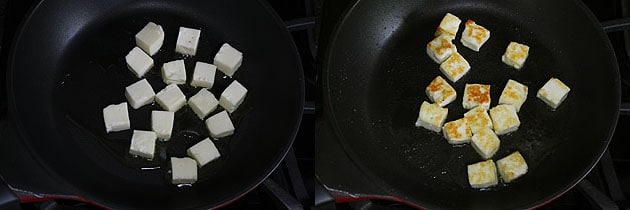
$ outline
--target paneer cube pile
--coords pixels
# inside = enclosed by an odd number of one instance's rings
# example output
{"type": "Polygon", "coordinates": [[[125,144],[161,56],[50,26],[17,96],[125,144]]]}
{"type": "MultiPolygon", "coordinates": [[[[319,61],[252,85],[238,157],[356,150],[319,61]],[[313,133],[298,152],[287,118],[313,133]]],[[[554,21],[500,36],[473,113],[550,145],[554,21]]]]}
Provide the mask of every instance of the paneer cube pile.
{"type": "Polygon", "coordinates": [[[213,59],[213,64],[197,61],[191,75],[186,70],[186,65],[197,53],[199,46],[201,34],[201,30],[184,27],[180,27],[174,52],[185,55],[183,59],[163,63],[160,70],[161,82],[167,85],[156,94],[150,82],[160,81],[150,78],[157,74],[147,74],[154,66],[153,56],[159,53],[165,38],[165,33],[161,25],[149,21],[135,36],[136,45],[125,57],[127,66],[134,76],[141,79],[125,87],[125,95],[127,102],[109,105],[103,108],[103,119],[106,133],[128,130],[131,126],[129,115],[128,104],[135,110],[147,105],[154,107],[153,102],[157,103],[162,110],[152,110],[150,115],[151,131],[139,130],[133,130],[128,152],[131,156],[149,159],[154,159],[157,148],[166,146],[156,140],[167,141],[177,135],[180,124],[176,124],[177,111],[189,104],[191,111],[196,115],[209,131],[209,136],[215,139],[205,138],[186,150],[189,157],[170,157],[171,175],[171,183],[176,184],[190,184],[197,181],[197,169],[202,167],[213,161],[219,159],[221,155],[214,141],[234,134],[235,127],[230,117],[245,100],[248,91],[246,87],[235,79],[235,72],[241,67],[243,60],[243,53],[227,43],[223,43],[213,59]],[[231,84],[222,90],[219,100],[209,89],[213,87],[217,68],[226,76],[221,78],[230,80],[231,84]],[[177,85],[187,85],[199,89],[193,96],[189,88],[181,88],[177,85]],[[192,95],[187,101],[187,94],[192,95]],[[149,75],[147,80],[144,75],[149,75]],[[192,77],[188,80],[187,75],[192,77]]]}
{"type": "Polygon", "coordinates": [[[438,76],[426,87],[425,91],[430,100],[442,107],[443,107],[454,101],[457,95],[455,89],[445,80],[442,77],[438,76]]]}
{"type": "Polygon", "coordinates": [[[502,57],[502,61],[506,64],[516,69],[521,69],[523,66],[529,54],[529,46],[515,42],[510,42],[503,56],[502,57]]]}
{"type": "Polygon", "coordinates": [[[429,130],[436,132],[440,132],[445,121],[448,113],[448,108],[443,108],[436,104],[432,104],[425,101],[421,105],[416,124],[415,122],[416,127],[423,127],[429,130]]]}
{"type": "Polygon", "coordinates": [[[537,93],[537,97],[550,106],[554,109],[558,108],[558,107],[566,98],[570,90],[570,88],[557,78],[551,78],[537,93]]]}
{"type": "Polygon", "coordinates": [[[469,184],[474,188],[486,188],[498,184],[498,179],[497,172],[500,176],[504,183],[510,183],[516,179],[526,174],[528,170],[528,166],[520,152],[517,151],[497,161],[496,163],[491,159],[476,163],[467,166],[469,184]]]}
{"type": "MultiPolygon", "coordinates": [[[[435,33],[435,38],[428,43],[426,51],[430,58],[437,63],[440,64],[440,70],[451,82],[456,82],[465,75],[467,74],[471,67],[467,60],[462,55],[457,52],[457,48],[452,41],[455,38],[458,31],[461,20],[452,14],[447,13],[440,23],[435,33]]],[[[470,20],[468,20],[465,25],[466,26],[461,38],[461,41],[463,45],[476,51],[490,38],[490,31],[470,20]]]]}
{"type": "MultiPolygon", "coordinates": [[[[528,97],[528,86],[510,78],[505,85],[498,100],[498,104],[491,109],[491,85],[483,84],[465,84],[462,101],[463,108],[468,110],[462,118],[450,122],[444,123],[448,114],[448,106],[456,99],[458,94],[452,86],[440,76],[436,76],[424,90],[431,103],[423,100],[414,126],[440,133],[440,129],[449,144],[464,144],[469,143],[484,161],[475,163],[467,166],[469,184],[474,188],[484,188],[496,185],[498,181],[497,173],[501,176],[504,183],[509,183],[527,173],[527,165],[521,153],[517,151],[495,162],[492,159],[499,150],[501,142],[499,136],[518,130],[521,123],[518,114],[528,97]]],[[[440,22],[431,41],[427,45],[426,51],[429,57],[438,64],[441,72],[454,84],[470,71],[471,67],[469,62],[457,51],[457,46],[451,41],[456,38],[461,20],[451,13],[447,13],[440,22]]],[[[566,98],[571,89],[559,79],[551,77],[538,91],[536,96],[555,111],[566,98]]],[[[465,22],[460,41],[462,45],[478,53],[481,48],[490,38],[490,31],[484,27],[469,19],[465,22]]],[[[515,42],[510,42],[501,58],[502,62],[513,68],[522,69],[529,55],[529,46],[515,42]]]]}

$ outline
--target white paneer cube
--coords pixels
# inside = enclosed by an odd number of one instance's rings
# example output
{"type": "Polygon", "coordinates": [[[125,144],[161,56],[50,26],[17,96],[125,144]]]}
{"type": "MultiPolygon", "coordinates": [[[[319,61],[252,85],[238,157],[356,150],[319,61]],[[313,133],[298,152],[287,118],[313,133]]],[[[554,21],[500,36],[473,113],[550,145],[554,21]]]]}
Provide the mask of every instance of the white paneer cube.
{"type": "Polygon", "coordinates": [[[537,93],[537,97],[543,101],[554,109],[556,109],[566,98],[570,90],[570,88],[557,78],[551,78],[537,93]]]}
{"type": "Polygon", "coordinates": [[[217,67],[214,65],[202,62],[196,62],[193,75],[192,77],[191,86],[196,87],[212,88],[212,87],[214,83],[215,75],[217,67]]]}
{"type": "Polygon", "coordinates": [[[482,84],[466,84],[465,87],[462,105],[466,109],[471,109],[480,106],[486,109],[490,108],[491,99],[490,94],[490,90],[491,86],[482,84]]]}
{"type": "Polygon", "coordinates": [[[219,102],[220,105],[230,113],[233,113],[239,106],[244,100],[248,91],[243,85],[241,85],[238,81],[234,80],[223,92],[220,97],[219,102]]]}
{"type": "Polygon", "coordinates": [[[112,132],[126,130],[130,128],[130,122],[128,113],[127,102],[122,103],[109,105],[103,109],[103,115],[106,131],[107,133],[112,132]]]}
{"type": "Polygon", "coordinates": [[[150,22],[138,32],[135,36],[136,45],[142,49],[143,51],[152,56],[156,54],[161,47],[163,43],[165,34],[162,27],[152,22],[150,22]]]}
{"type": "Polygon", "coordinates": [[[186,104],[186,97],[176,84],[170,84],[156,94],[155,98],[158,103],[161,107],[167,111],[175,112],[186,104]]]}
{"type": "Polygon", "coordinates": [[[214,58],[214,65],[216,65],[218,69],[228,76],[232,77],[233,75],[238,69],[242,65],[243,54],[239,51],[227,43],[224,43],[221,47],[217,53],[214,58]]]}
{"type": "Polygon", "coordinates": [[[447,59],[442,63],[440,65],[440,69],[443,74],[452,82],[456,82],[466,74],[467,74],[470,69],[470,65],[459,53],[455,52],[447,59]]]}
{"type": "Polygon", "coordinates": [[[233,134],[235,129],[230,118],[229,117],[228,113],[226,111],[222,111],[210,117],[205,121],[211,137],[216,138],[220,138],[228,136],[233,134]]]}
{"type": "Polygon", "coordinates": [[[175,51],[178,53],[183,54],[190,55],[194,56],[196,53],[200,37],[201,31],[197,29],[193,29],[184,27],[180,27],[179,30],[175,51]]]}
{"type": "Polygon", "coordinates": [[[134,130],[132,136],[131,143],[129,151],[129,154],[143,157],[151,159],[155,156],[154,155],[156,145],[156,141],[157,137],[155,133],[151,131],[134,130]]]}
{"type": "Polygon", "coordinates": [[[497,161],[497,165],[499,174],[500,174],[502,179],[504,183],[509,183],[527,173],[528,169],[527,164],[521,153],[517,151],[497,161]]]}
{"type": "Polygon", "coordinates": [[[169,84],[185,84],[186,82],[186,72],[185,67],[184,60],[177,60],[166,63],[164,63],[161,70],[162,72],[162,78],[164,83],[169,84]]]}
{"type": "Polygon", "coordinates": [[[461,21],[459,18],[454,15],[450,13],[447,13],[441,21],[436,31],[435,32],[435,36],[438,36],[443,35],[449,37],[451,40],[455,38],[456,35],[460,25],[461,21]]]}
{"type": "Polygon", "coordinates": [[[510,79],[503,90],[499,99],[499,104],[508,104],[514,106],[517,112],[519,111],[523,103],[526,101],[528,93],[528,87],[516,81],[510,79]]]}
{"type": "Polygon", "coordinates": [[[445,123],[443,127],[443,130],[444,136],[450,144],[460,144],[469,143],[472,137],[472,133],[466,118],[462,118],[457,120],[445,123]]]}
{"type": "Polygon", "coordinates": [[[454,88],[445,80],[442,77],[438,76],[426,87],[425,91],[430,100],[439,105],[443,107],[455,100],[457,94],[454,88]]]}
{"type": "Polygon", "coordinates": [[[146,79],[143,79],[130,85],[125,88],[125,95],[128,101],[133,108],[137,109],[145,105],[152,103],[154,100],[155,93],[153,89],[149,83],[146,79]]]}
{"type": "Polygon", "coordinates": [[[473,164],[467,166],[468,180],[472,188],[484,188],[492,186],[498,184],[497,170],[494,161],[490,159],[485,161],[484,161],[473,164]]]}
{"type": "Polygon", "coordinates": [[[426,51],[430,58],[436,62],[436,63],[440,64],[443,62],[450,56],[454,53],[458,51],[456,47],[452,42],[449,36],[438,36],[428,43],[426,51]]]}
{"type": "Polygon", "coordinates": [[[213,94],[206,89],[202,88],[198,93],[188,99],[188,104],[194,112],[199,118],[203,120],[207,115],[216,109],[219,103],[218,101],[213,94]]]}
{"type": "Polygon", "coordinates": [[[478,52],[481,47],[490,37],[490,31],[482,26],[478,25],[472,20],[468,20],[465,24],[465,28],[463,32],[460,40],[463,45],[473,50],[478,52]]]}
{"type": "Polygon", "coordinates": [[[448,108],[443,108],[436,104],[432,104],[425,101],[421,105],[419,113],[418,118],[415,124],[416,127],[423,127],[429,130],[436,132],[440,132],[447,116],[448,112],[448,108]]]}
{"type": "Polygon", "coordinates": [[[151,119],[152,131],[156,133],[158,139],[169,140],[171,137],[174,121],[174,112],[164,111],[157,111],[153,110],[151,114],[151,119]]]}
{"type": "Polygon", "coordinates": [[[500,141],[498,137],[493,130],[487,128],[483,128],[477,133],[473,135],[471,142],[472,146],[483,159],[490,159],[498,150],[500,146],[500,141]]]}
{"type": "Polygon", "coordinates": [[[188,157],[181,158],[171,157],[170,162],[171,162],[172,184],[191,184],[197,181],[197,165],[195,160],[188,157]]]}
{"type": "Polygon", "coordinates": [[[153,67],[154,63],[153,59],[138,47],[134,47],[126,56],[125,58],[127,65],[128,69],[135,75],[139,78],[143,77],[149,70],[153,67]]]}
{"type": "Polygon", "coordinates": [[[514,42],[510,42],[503,56],[502,57],[502,61],[506,64],[512,67],[517,69],[521,69],[523,66],[525,62],[528,57],[529,51],[529,46],[522,44],[521,44],[514,42]]]}
{"type": "Polygon", "coordinates": [[[187,152],[188,155],[196,160],[198,167],[202,167],[208,163],[220,157],[221,156],[218,150],[212,141],[208,138],[206,138],[188,149],[187,152]]]}
{"type": "Polygon", "coordinates": [[[520,125],[520,121],[516,111],[514,107],[511,105],[502,104],[504,105],[498,105],[490,110],[490,114],[492,121],[494,130],[497,135],[501,135],[509,133],[517,130],[520,125]]]}
{"type": "Polygon", "coordinates": [[[479,106],[477,106],[464,114],[464,117],[467,118],[471,131],[474,134],[478,133],[481,130],[486,128],[491,129],[493,128],[492,121],[489,115],[487,110],[483,107],[479,106]]]}

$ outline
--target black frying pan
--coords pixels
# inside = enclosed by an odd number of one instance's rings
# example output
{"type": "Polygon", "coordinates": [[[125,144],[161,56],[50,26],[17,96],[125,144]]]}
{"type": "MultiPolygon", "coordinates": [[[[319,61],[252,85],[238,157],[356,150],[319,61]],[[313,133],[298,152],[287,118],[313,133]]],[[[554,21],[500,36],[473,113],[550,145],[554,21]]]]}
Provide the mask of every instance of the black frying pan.
{"type": "Polygon", "coordinates": [[[543,0],[523,1],[467,1],[461,0],[439,1],[417,0],[398,1],[364,0],[357,3],[348,11],[330,40],[322,68],[323,110],[316,148],[317,160],[317,177],[338,201],[377,198],[399,201],[416,207],[470,209],[502,209],[529,208],[538,206],[570,189],[590,171],[607,147],[616,124],[620,100],[620,85],[618,69],[614,53],[606,35],[595,18],[580,1],[547,1],[543,0]],[[465,166],[482,160],[470,145],[455,147],[447,143],[443,135],[413,126],[422,100],[428,100],[423,90],[432,79],[441,74],[438,66],[426,54],[425,49],[441,19],[449,11],[464,20],[471,19],[489,29],[493,35],[478,53],[461,45],[460,39],[463,23],[455,42],[459,51],[473,66],[469,73],[453,85],[459,96],[450,106],[447,121],[461,118],[466,110],[462,108],[462,95],[465,83],[491,84],[492,107],[496,105],[500,94],[508,79],[514,79],[529,86],[529,96],[519,113],[522,124],[517,132],[500,136],[502,146],[492,159],[497,160],[515,151],[521,151],[529,166],[529,173],[511,184],[502,184],[482,191],[469,187],[465,166]],[[558,77],[572,88],[566,101],[555,111],[535,97],[536,91],[551,77],[558,77]],[[515,70],[501,62],[501,57],[510,40],[530,45],[530,55],[523,69],[515,70]]]}
{"type": "MultiPolygon", "coordinates": [[[[23,201],[56,198],[80,199],[105,207],[119,209],[137,208],[158,209],[189,208],[207,208],[221,206],[241,196],[262,182],[276,167],[290,147],[300,122],[303,102],[303,74],[295,46],[283,23],[265,1],[242,1],[224,0],[202,1],[137,1],[119,0],[77,1],[43,1],[35,6],[17,34],[10,58],[7,78],[10,113],[19,134],[20,143],[3,148],[4,154],[27,150],[45,173],[44,177],[15,176],[15,173],[5,172],[4,179],[23,201]],[[243,105],[231,116],[236,128],[235,135],[215,141],[222,157],[199,170],[198,181],[190,187],[178,187],[170,184],[168,157],[186,157],[186,149],[209,135],[202,121],[197,118],[188,106],[176,113],[173,137],[169,142],[159,142],[155,158],[152,162],[127,155],[132,130],[106,134],[102,117],[102,108],[108,105],[125,101],[124,87],[138,80],[126,67],[124,57],[135,45],[134,36],[149,20],[162,25],[167,36],[161,50],[153,57],[157,64],[146,76],[156,92],[164,88],[159,69],[164,62],[184,58],[189,79],[196,61],[211,62],[222,43],[227,42],[244,53],[243,64],[234,77],[250,90],[243,105]],[[197,55],[191,58],[174,53],[176,37],[180,26],[202,29],[197,55]],[[43,189],[34,183],[50,178],[56,187],[43,189]]],[[[150,110],[161,109],[155,104],[130,111],[132,129],[150,130],[150,110]]],[[[215,84],[211,91],[217,97],[232,80],[217,72],[215,84]]],[[[199,90],[188,85],[180,85],[186,96],[190,97],[199,90]]],[[[29,170],[15,168],[11,165],[2,170],[29,170]]],[[[10,164],[20,165],[18,159],[10,164]]]]}

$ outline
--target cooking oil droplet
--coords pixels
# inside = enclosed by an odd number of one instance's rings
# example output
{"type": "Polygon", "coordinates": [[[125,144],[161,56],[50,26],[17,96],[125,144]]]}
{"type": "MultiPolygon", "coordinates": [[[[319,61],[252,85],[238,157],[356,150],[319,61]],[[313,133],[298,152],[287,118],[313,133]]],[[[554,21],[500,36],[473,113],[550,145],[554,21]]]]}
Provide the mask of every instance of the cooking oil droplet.
{"type": "Polygon", "coordinates": [[[61,86],[64,85],[67,80],[71,79],[71,77],[70,79],[71,75],[70,73],[66,73],[60,83],[59,83],[61,86]]]}
{"type": "Polygon", "coordinates": [[[493,189],[489,187],[485,188],[482,188],[478,190],[482,192],[488,191],[491,191],[493,189]]]}
{"type": "Polygon", "coordinates": [[[159,166],[155,166],[157,167],[142,167],[141,170],[156,170],[162,168],[159,166]]]}
{"type": "Polygon", "coordinates": [[[192,184],[178,184],[177,187],[181,188],[188,187],[192,187],[192,184]]]}
{"type": "Polygon", "coordinates": [[[181,55],[182,59],[187,59],[192,57],[192,56],[187,54],[183,54],[181,55]]]}

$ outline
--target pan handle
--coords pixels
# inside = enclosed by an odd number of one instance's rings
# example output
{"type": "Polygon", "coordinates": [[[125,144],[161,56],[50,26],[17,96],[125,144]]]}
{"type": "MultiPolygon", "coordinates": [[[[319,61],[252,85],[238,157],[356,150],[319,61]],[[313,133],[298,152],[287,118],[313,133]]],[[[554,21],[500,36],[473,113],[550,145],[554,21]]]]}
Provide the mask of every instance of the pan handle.
{"type": "Polygon", "coordinates": [[[623,19],[618,19],[607,21],[600,22],[602,26],[604,31],[608,33],[613,32],[628,30],[630,30],[630,18],[621,18],[623,19]]]}

